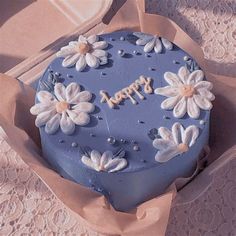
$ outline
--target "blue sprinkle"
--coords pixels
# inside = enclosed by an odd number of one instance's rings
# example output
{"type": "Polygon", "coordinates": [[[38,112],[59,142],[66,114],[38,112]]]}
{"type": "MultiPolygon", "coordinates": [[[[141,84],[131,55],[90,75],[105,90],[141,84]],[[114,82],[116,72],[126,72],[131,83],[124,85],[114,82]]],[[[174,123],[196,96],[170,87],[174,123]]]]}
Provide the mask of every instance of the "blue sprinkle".
{"type": "Polygon", "coordinates": [[[190,58],[188,56],[184,56],[183,59],[184,61],[188,61],[190,58]]]}
{"type": "Polygon", "coordinates": [[[164,115],[163,118],[164,119],[170,119],[170,117],[164,115]]]}
{"type": "Polygon", "coordinates": [[[107,140],[108,143],[112,145],[115,144],[116,140],[114,137],[109,137],[107,140]]]}
{"type": "Polygon", "coordinates": [[[96,117],[98,120],[102,120],[104,119],[100,116],[96,116],[96,117]]]}
{"type": "Polygon", "coordinates": [[[69,78],[73,78],[73,75],[71,75],[67,74],[68,79],[69,78]]]}
{"type": "Polygon", "coordinates": [[[122,143],[126,143],[127,141],[124,139],[120,139],[121,144],[122,143]]]}
{"type": "Polygon", "coordinates": [[[60,143],[64,143],[64,140],[60,139],[59,142],[60,143]]]}
{"type": "Polygon", "coordinates": [[[104,76],[107,74],[105,72],[101,72],[101,75],[104,76]]]}
{"type": "Polygon", "coordinates": [[[173,64],[180,64],[178,61],[174,60],[173,59],[173,64]]]}
{"type": "Polygon", "coordinates": [[[73,147],[77,147],[78,145],[78,143],[74,142],[70,145],[73,147]]]}
{"type": "Polygon", "coordinates": [[[149,67],[148,70],[153,71],[155,71],[155,68],[149,67]]]}
{"type": "Polygon", "coordinates": [[[121,57],[125,56],[125,51],[121,49],[119,50],[118,51],[118,55],[122,56],[121,57]]]}

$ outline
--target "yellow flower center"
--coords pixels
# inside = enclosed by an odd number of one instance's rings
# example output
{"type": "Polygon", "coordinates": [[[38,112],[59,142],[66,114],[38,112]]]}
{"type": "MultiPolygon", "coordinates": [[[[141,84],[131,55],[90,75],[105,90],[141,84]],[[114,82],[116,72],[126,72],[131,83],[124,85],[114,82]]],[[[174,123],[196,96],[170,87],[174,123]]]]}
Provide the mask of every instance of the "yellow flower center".
{"type": "Polygon", "coordinates": [[[89,49],[91,49],[89,44],[81,42],[82,43],[77,44],[79,45],[75,47],[77,48],[75,48],[77,52],[81,54],[85,54],[91,50],[89,49]]]}
{"type": "Polygon", "coordinates": [[[181,142],[178,146],[178,150],[182,152],[182,153],[187,152],[189,148],[188,147],[186,144],[182,143],[181,142]]]}
{"type": "Polygon", "coordinates": [[[70,106],[69,103],[68,103],[64,101],[60,102],[59,101],[56,105],[56,109],[57,113],[61,113],[67,110],[67,108],[68,110],[70,106]]]}
{"type": "Polygon", "coordinates": [[[184,85],[180,87],[180,94],[185,97],[192,97],[194,95],[195,91],[194,87],[190,85],[184,85]]]}

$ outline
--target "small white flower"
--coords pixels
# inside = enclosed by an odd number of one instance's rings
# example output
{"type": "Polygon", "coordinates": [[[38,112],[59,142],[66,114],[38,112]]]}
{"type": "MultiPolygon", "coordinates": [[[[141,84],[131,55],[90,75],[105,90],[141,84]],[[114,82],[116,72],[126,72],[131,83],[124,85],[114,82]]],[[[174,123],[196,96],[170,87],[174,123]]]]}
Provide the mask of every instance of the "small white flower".
{"type": "Polygon", "coordinates": [[[107,52],[102,49],[105,49],[108,45],[109,44],[105,41],[97,41],[99,40],[98,36],[94,35],[92,35],[87,38],[82,35],[80,35],[78,39],[78,41],[72,41],[66,46],[61,48],[59,52],[56,53],[57,57],[63,57],[65,58],[62,63],[63,68],[64,67],[71,67],[75,65],[76,70],[78,71],[82,71],[86,66],[87,65],[92,68],[96,68],[100,65],[104,65],[108,62],[107,57],[107,52]]]}
{"type": "Polygon", "coordinates": [[[80,86],[75,83],[71,83],[66,87],[61,83],[56,83],[54,87],[54,94],[47,91],[39,91],[37,94],[37,98],[39,102],[33,106],[30,110],[31,114],[37,115],[35,122],[36,126],[40,127],[45,125],[45,132],[49,134],[55,133],[58,129],[60,127],[63,133],[69,135],[73,133],[75,129],[75,125],[78,125],[82,126],[87,125],[90,121],[90,116],[87,114],[94,111],[95,107],[93,104],[89,103],[93,95],[88,91],[80,91],[80,86]]]}
{"type": "Polygon", "coordinates": [[[101,153],[93,149],[89,157],[85,155],[82,156],[81,161],[87,166],[99,172],[100,171],[108,172],[110,173],[118,171],[126,167],[127,165],[127,161],[124,157],[125,153],[124,151],[119,154],[118,156],[114,156],[112,152],[110,151],[105,151],[101,156],[101,153]]]}
{"type": "Polygon", "coordinates": [[[172,50],[173,49],[173,45],[171,42],[164,38],[158,37],[157,35],[153,36],[153,35],[146,34],[139,32],[135,32],[132,34],[139,38],[136,42],[137,46],[138,45],[144,46],[144,52],[146,52],[146,53],[150,52],[154,49],[155,52],[157,53],[161,53],[164,45],[164,48],[168,50],[172,50]]]}
{"type": "Polygon", "coordinates": [[[199,70],[196,70],[190,73],[185,67],[181,67],[177,74],[171,72],[167,72],[164,74],[164,78],[169,85],[169,86],[158,88],[155,91],[156,94],[162,95],[168,97],[168,98],[164,100],[161,104],[161,108],[168,110],[173,109],[173,116],[177,118],[181,118],[185,115],[186,111],[190,117],[194,119],[199,118],[200,114],[200,109],[209,110],[213,107],[211,101],[215,100],[215,96],[209,91],[213,88],[212,83],[207,81],[203,81],[204,75],[203,71],[199,70]]]}
{"type": "Polygon", "coordinates": [[[187,152],[189,148],[190,147],[194,144],[199,135],[199,129],[194,125],[188,126],[185,130],[183,127],[180,123],[175,123],[172,127],[171,131],[168,129],[164,127],[159,127],[158,132],[161,138],[160,139],[158,138],[154,139],[153,144],[154,147],[159,150],[155,156],[155,160],[158,162],[166,162],[176,156],[183,153],[187,152]]]}

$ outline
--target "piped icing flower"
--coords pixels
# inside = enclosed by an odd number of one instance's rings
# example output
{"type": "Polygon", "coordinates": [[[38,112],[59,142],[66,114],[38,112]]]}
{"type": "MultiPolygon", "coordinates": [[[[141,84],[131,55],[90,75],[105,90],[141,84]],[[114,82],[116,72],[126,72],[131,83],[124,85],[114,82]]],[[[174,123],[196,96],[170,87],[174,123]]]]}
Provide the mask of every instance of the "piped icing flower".
{"type": "Polygon", "coordinates": [[[92,103],[88,102],[92,99],[92,94],[88,91],[81,91],[80,86],[76,83],[71,83],[66,87],[61,83],[55,83],[53,94],[47,91],[39,91],[37,94],[37,98],[39,102],[33,106],[30,110],[31,114],[36,115],[35,125],[38,127],[45,126],[45,132],[49,134],[55,133],[60,127],[63,133],[69,135],[73,133],[75,129],[75,125],[83,126],[88,124],[90,121],[90,117],[88,113],[94,112],[95,107],[92,103]]]}
{"type": "Polygon", "coordinates": [[[176,122],[172,127],[172,130],[170,130],[165,127],[161,127],[157,130],[161,138],[157,138],[153,140],[153,145],[158,151],[155,157],[156,161],[161,163],[169,161],[171,159],[176,156],[184,153],[188,151],[190,147],[194,144],[199,135],[199,128],[194,125],[188,126],[185,130],[181,124],[176,122]]]}
{"type": "Polygon", "coordinates": [[[110,151],[106,151],[102,154],[99,152],[95,150],[92,150],[89,157],[87,155],[83,155],[81,159],[81,160],[83,163],[84,164],[90,168],[99,172],[102,171],[111,173],[114,172],[121,170],[127,166],[127,160],[124,158],[123,157],[125,156],[125,152],[123,151],[118,154],[119,155],[115,155],[110,151]]]}
{"type": "Polygon", "coordinates": [[[163,47],[168,50],[172,50],[173,49],[173,45],[171,42],[164,38],[159,37],[156,35],[152,36],[154,35],[145,34],[140,32],[135,32],[132,34],[139,38],[136,42],[137,45],[145,46],[144,47],[143,51],[147,53],[150,52],[154,49],[155,52],[157,53],[161,53],[163,49],[163,47]]]}
{"type": "Polygon", "coordinates": [[[169,110],[173,109],[173,115],[177,118],[181,118],[187,113],[191,118],[195,119],[199,118],[200,114],[200,109],[209,110],[213,107],[211,101],[215,100],[215,96],[210,91],[213,87],[212,83],[207,81],[203,81],[204,77],[204,74],[202,70],[196,70],[190,73],[185,67],[181,67],[177,74],[171,72],[167,72],[163,75],[165,80],[169,85],[165,87],[155,89],[155,94],[162,95],[168,97],[168,98],[164,100],[161,104],[161,109],[169,110]]]}
{"type": "Polygon", "coordinates": [[[105,65],[108,61],[107,56],[107,52],[102,49],[105,49],[108,45],[109,44],[105,41],[99,41],[99,37],[95,35],[92,35],[87,38],[85,36],[81,35],[80,35],[78,39],[78,41],[71,41],[68,45],[61,48],[59,52],[56,53],[57,57],[62,57],[66,58],[62,61],[62,66],[65,67],[71,67],[75,65],[76,70],[79,71],[83,71],[87,65],[92,68],[96,68],[100,65],[105,65]]]}

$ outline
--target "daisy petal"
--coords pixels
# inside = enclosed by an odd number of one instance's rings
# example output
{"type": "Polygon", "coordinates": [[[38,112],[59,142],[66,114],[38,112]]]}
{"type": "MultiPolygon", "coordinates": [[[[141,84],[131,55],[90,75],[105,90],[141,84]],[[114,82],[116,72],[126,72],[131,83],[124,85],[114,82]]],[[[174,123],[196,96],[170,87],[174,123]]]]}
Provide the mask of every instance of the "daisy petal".
{"type": "Polygon", "coordinates": [[[199,89],[204,88],[208,90],[211,90],[213,87],[212,83],[208,81],[201,81],[197,83],[194,85],[195,90],[196,89],[199,89]]]}
{"type": "Polygon", "coordinates": [[[194,95],[193,97],[195,102],[201,109],[206,110],[211,110],[212,106],[212,104],[209,100],[205,98],[200,95],[194,95]]]}
{"type": "Polygon", "coordinates": [[[164,38],[161,38],[161,40],[164,46],[167,50],[172,50],[173,48],[173,44],[171,42],[164,38]]]}
{"type": "Polygon", "coordinates": [[[155,160],[158,162],[163,163],[168,161],[178,155],[182,153],[178,150],[178,149],[176,145],[170,147],[169,148],[164,150],[158,151],[155,157],[155,160]]]}
{"type": "Polygon", "coordinates": [[[136,45],[142,46],[146,45],[149,41],[151,41],[153,37],[143,37],[145,38],[141,38],[136,41],[136,45]]]}
{"type": "Polygon", "coordinates": [[[56,112],[55,110],[50,110],[52,111],[47,111],[43,112],[38,115],[37,116],[35,121],[35,125],[38,127],[40,127],[44,125],[54,116],[56,112]]]}
{"type": "Polygon", "coordinates": [[[55,104],[53,103],[47,103],[49,104],[42,103],[38,103],[36,104],[32,107],[30,109],[30,113],[33,115],[37,115],[41,113],[46,111],[50,111],[54,109],[55,109],[55,104]]]}
{"type": "Polygon", "coordinates": [[[80,35],[78,39],[79,42],[87,43],[87,40],[85,36],[81,35],[80,35]]]}
{"type": "Polygon", "coordinates": [[[55,99],[55,98],[52,94],[47,91],[39,91],[37,94],[37,98],[39,101],[39,102],[47,104],[50,102],[54,101],[55,99]]]}
{"type": "MultiPolygon", "coordinates": [[[[117,158],[117,159],[118,160],[116,166],[115,166],[107,172],[112,173],[120,170],[125,168],[127,165],[127,160],[123,158],[117,158]]],[[[114,159],[112,160],[115,160],[116,158],[114,159]]]]}
{"type": "Polygon", "coordinates": [[[97,40],[98,42],[98,36],[96,35],[92,35],[88,37],[87,40],[90,44],[92,44],[96,42],[97,40]]]}
{"type": "Polygon", "coordinates": [[[170,146],[173,145],[172,141],[168,140],[160,139],[154,139],[153,141],[153,145],[156,149],[161,150],[166,149],[170,146]]]}
{"type": "Polygon", "coordinates": [[[105,57],[101,57],[99,58],[100,64],[101,65],[103,65],[108,63],[108,59],[107,56],[103,56],[105,57]]]}
{"type": "Polygon", "coordinates": [[[192,72],[189,76],[187,82],[187,84],[195,84],[203,80],[204,78],[204,74],[202,70],[196,70],[192,72]]]}
{"type": "Polygon", "coordinates": [[[67,113],[73,122],[77,125],[83,126],[87,125],[90,121],[90,117],[87,113],[83,112],[79,112],[75,110],[67,110],[67,113]]]}
{"type": "Polygon", "coordinates": [[[113,158],[113,155],[111,151],[107,151],[103,153],[100,161],[100,165],[104,167],[108,162],[109,160],[113,158]]]}
{"type": "Polygon", "coordinates": [[[200,114],[200,110],[199,108],[194,101],[193,97],[189,97],[191,98],[188,98],[187,103],[187,112],[190,117],[194,119],[195,119],[199,118],[200,114]]]}
{"type": "Polygon", "coordinates": [[[98,151],[94,150],[92,150],[91,154],[91,158],[92,162],[96,164],[98,166],[99,166],[101,157],[101,155],[98,151]]]}
{"type": "Polygon", "coordinates": [[[162,44],[159,38],[157,36],[155,43],[154,51],[157,53],[161,53],[162,51],[162,44]]]}
{"type": "Polygon", "coordinates": [[[82,156],[81,160],[83,164],[84,164],[92,169],[94,169],[94,167],[95,169],[94,164],[90,158],[86,156],[82,156]]]}
{"type": "Polygon", "coordinates": [[[61,83],[56,83],[54,87],[54,91],[56,98],[60,101],[66,101],[66,91],[65,86],[61,83]]]}
{"type": "Polygon", "coordinates": [[[205,88],[200,88],[202,89],[197,89],[198,93],[203,97],[207,98],[208,100],[213,101],[215,98],[214,94],[209,91],[205,88]]]}
{"type": "Polygon", "coordinates": [[[60,122],[60,126],[63,133],[67,135],[71,135],[74,131],[75,129],[75,125],[72,120],[68,117],[66,113],[64,112],[62,115],[60,122]]]}
{"type": "Polygon", "coordinates": [[[155,89],[155,93],[159,95],[162,95],[168,97],[173,97],[178,95],[179,93],[179,89],[177,87],[167,86],[165,87],[163,87],[155,89]]]}
{"type": "Polygon", "coordinates": [[[66,88],[65,93],[66,101],[71,104],[73,102],[71,102],[76,95],[80,92],[80,87],[77,83],[73,82],[69,84],[66,88]]]}
{"type": "Polygon", "coordinates": [[[79,92],[75,97],[71,99],[71,104],[77,104],[81,102],[87,102],[91,100],[92,96],[92,94],[88,91],[81,91],[83,92],[79,92]]]}
{"type": "Polygon", "coordinates": [[[140,32],[133,32],[133,35],[141,39],[148,38],[151,40],[153,37],[153,35],[147,34],[140,32]]]}
{"type": "Polygon", "coordinates": [[[154,47],[155,43],[155,38],[153,39],[144,46],[144,52],[149,53],[147,52],[151,52],[154,47]]]}
{"type": "Polygon", "coordinates": [[[87,53],[85,57],[86,61],[86,62],[88,65],[89,66],[92,68],[97,68],[99,65],[99,59],[93,55],[89,53],[87,53]]]}
{"type": "Polygon", "coordinates": [[[187,84],[188,76],[189,78],[190,73],[186,67],[184,66],[180,67],[180,68],[178,72],[178,75],[181,80],[184,84],[187,84]]]}
{"type": "Polygon", "coordinates": [[[60,118],[61,118],[60,114],[56,114],[48,121],[47,122],[45,128],[45,132],[49,134],[53,134],[58,130],[60,123],[60,118]]]}
{"type": "Polygon", "coordinates": [[[82,54],[79,59],[76,63],[76,70],[79,71],[83,71],[87,64],[85,58],[84,54],[83,56],[82,54]]]}
{"type": "Polygon", "coordinates": [[[92,54],[93,55],[96,57],[100,58],[103,57],[107,56],[107,52],[103,50],[99,49],[97,49],[93,51],[92,54]]]}
{"type": "Polygon", "coordinates": [[[106,41],[101,41],[93,43],[92,48],[95,49],[103,49],[107,48],[108,44],[106,41]]]}
{"type": "Polygon", "coordinates": [[[183,84],[180,78],[175,73],[169,72],[165,72],[164,74],[164,78],[169,85],[174,86],[179,86],[183,84]]]}
{"type": "Polygon", "coordinates": [[[199,135],[199,129],[194,125],[187,127],[184,133],[183,142],[185,144],[190,147],[194,144],[199,135]]]}
{"type": "MultiPolygon", "coordinates": [[[[78,45],[78,41],[70,41],[68,45],[68,46],[73,47],[77,46],[78,45]]],[[[60,48],[63,49],[63,48],[64,47],[60,48]]]]}
{"type": "Polygon", "coordinates": [[[104,167],[107,169],[109,169],[119,164],[121,162],[119,161],[123,159],[117,158],[112,158],[114,159],[110,159],[106,165],[104,167]]]}
{"type": "Polygon", "coordinates": [[[170,141],[173,140],[173,136],[171,131],[165,127],[160,127],[158,130],[158,132],[162,139],[170,141]]]}
{"type": "Polygon", "coordinates": [[[66,47],[68,48],[64,48],[57,52],[56,55],[58,57],[66,57],[72,54],[75,54],[75,49],[72,47],[66,47]]]}
{"type": "Polygon", "coordinates": [[[70,56],[68,56],[63,60],[62,65],[64,67],[70,67],[75,65],[78,60],[80,56],[80,54],[78,53],[75,54],[70,56]]]}
{"type": "Polygon", "coordinates": [[[180,123],[176,122],[172,127],[172,133],[174,140],[176,144],[177,145],[181,143],[182,143],[183,138],[184,134],[184,129],[182,125],[180,123]]]}
{"type": "Polygon", "coordinates": [[[186,99],[187,98],[183,97],[181,99],[174,108],[173,113],[174,117],[178,118],[182,118],[185,114],[187,110],[187,104],[186,99]]]}
{"type": "Polygon", "coordinates": [[[170,97],[164,100],[161,104],[161,108],[166,110],[173,109],[175,106],[179,101],[181,97],[179,96],[173,96],[175,97],[170,97]]]}
{"type": "Polygon", "coordinates": [[[76,105],[72,107],[74,108],[71,109],[76,110],[82,112],[90,113],[94,111],[95,107],[94,104],[87,102],[81,102],[76,105]]]}

